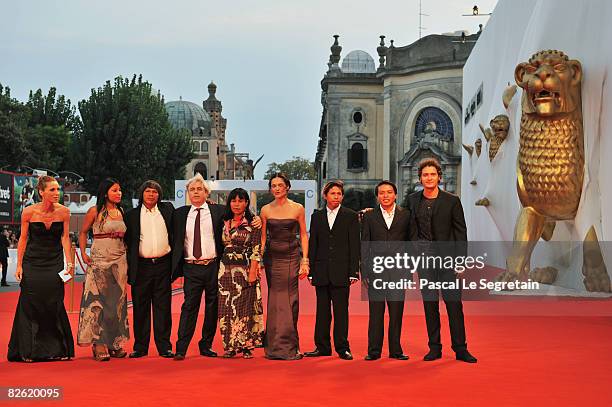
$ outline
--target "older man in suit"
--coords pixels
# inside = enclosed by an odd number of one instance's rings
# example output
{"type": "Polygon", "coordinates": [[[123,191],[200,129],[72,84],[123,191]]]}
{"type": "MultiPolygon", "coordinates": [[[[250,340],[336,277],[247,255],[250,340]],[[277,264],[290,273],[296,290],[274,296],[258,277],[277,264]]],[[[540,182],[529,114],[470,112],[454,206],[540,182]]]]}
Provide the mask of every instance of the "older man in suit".
{"type": "MultiPolygon", "coordinates": [[[[203,292],[205,296],[204,321],[202,331],[202,337],[198,344],[200,355],[214,358],[218,354],[211,349],[217,326],[218,310],[218,272],[223,249],[222,235],[225,206],[207,202],[211,190],[202,176],[198,173],[186,183],[187,192],[191,204],[177,209],[174,215],[174,245],[172,255],[172,281],[184,275],[184,301],[181,310],[178,332],[178,338],[174,360],[184,360],[190,342],[194,334],[203,292]]],[[[261,218],[255,217],[252,225],[257,228],[261,227],[261,218]]]]}
{"type": "Polygon", "coordinates": [[[150,340],[151,322],[151,311],[153,315],[154,338],[159,355],[165,358],[174,357],[170,340],[172,319],[171,314],[171,257],[173,205],[167,202],[162,202],[162,189],[159,183],[153,180],[148,180],[143,183],[140,189],[140,203],[137,207],[127,212],[125,219],[127,230],[124,238],[127,247],[128,267],[128,281],[131,286],[134,318],[134,351],[130,354],[130,358],[139,358],[147,355],[150,340]]]}
{"type": "Polygon", "coordinates": [[[202,337],[198,344],[201,356],[214,357],[218,356],[211,348],[217,326],[218,310],[218,273],[220,257],[223,251],[222,234],[224,209],[219,205],[206,203],[211,190],[199,172],[187,182],[186,188],[191,204],[177,209],[175,213],[174,230],[174,246],[172,262],[172,280],[184,275],[184,301],[181,310],[176,348],[175,360],[183,360],[195,331],[195,327],[203,293],[205,294],[205,301],[204,322],[202,330],[202,337]]]}
{"type": "Polygon", "coordinates": [[[330,328],[332,317],[332,305],[334,322],[333,333],[335,350],[341,359],[352,360],[348,339],[349,312],[348,314],[350,285],[358,281],[360,253],[359,223],[357,213],[341,205],[344,194],[343,182],[339,181],[330,181],[322,188],[326,204],[325,208],[314,212],[311,217],[309,245],[310,281],[316,290],[317,306],[314,339],[316,347],[314,351],[305,353],[305,357],[331,356],[330,328]]]}
{"type": "MultiPolygon", "coordinates": [[[[411,221],[411,240],[423,242],[436,242],[429,245],[431,254],[444,256],[451,255],[466,255],[467,230],[464,218],[464,214],[460,198],[439,188],[442,172],[439,162],[435,158],[423,159],[419,164],[418,175],[424,190],[412,193],[408,199],[412,214],[411,221]]],[[[467,351],[467,347],[463,311],[461,299],[461,288],[442,290],[442,296],[445,303],[448,315],[451,336],[452,348],[456,354],[456,359],[469,363],[476,363],[477,359],[467,351]]],[[[439,290],[423,287],[422,292],[430,350],[424,357],[424,361],[432,361],[442,357],[442,347],[440,335],[439,290]]],[[[451,282],[456,280],[455,271],[451,269],[419,269],[419,278],[434,282],[451,282]]]]}
{"type": "MultiPolygon", "coordinates": [[[[371,285],[369,270],[361,269],[365,282],[369,286],[369,315],[368,338],[368,353],[365,359],[369,361],[381,358],[384,333],[384,323],[385,303],[389,311],[388,343],[389,347],[389,357],[398,360],[407,360],[408,356],[403,353],[400,341],[404,304],[404,292],[387,295],[383,292],[376,292],[371,285]]],[[[361,238],[363,242],[370,242],[372,248],[379,242],[394,242],[407,241],[409,237],[410,212],[396,205],[397,187],[391,181],[382,181],[376,186],[375,193],[379,203],[378,207],[365,213],[362,220],[362,233],[361,238]]],[[[371,257],[371,253],[362,253],[363,257],[367,259],[371,257]]]]}

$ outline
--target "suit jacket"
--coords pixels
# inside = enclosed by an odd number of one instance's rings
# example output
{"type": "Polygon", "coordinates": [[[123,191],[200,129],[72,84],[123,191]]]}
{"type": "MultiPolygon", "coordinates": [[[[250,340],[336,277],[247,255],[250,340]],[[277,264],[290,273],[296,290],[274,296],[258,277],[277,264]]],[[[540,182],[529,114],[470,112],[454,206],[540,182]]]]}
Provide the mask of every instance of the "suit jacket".
{"type": "MultiPolygon", "coordinates": [[[[433,241],[467,241],[467,232],[462,205],[458,196],[440,189],[437,198],[434,202],[432,210],[432,223],[431,228],[433,241]]],[[[416,214],[421,201],[423,198],[423,191],[418,191],[411,194],[408,198],[411,216],[410,240],[418,240],[418,225],[416,221],[416,214]]]]}
{"type": "MultiPolygon", "coordinates": [[[[432,210],[431,232],[433,241],[449,243],[440,243],[433,249],[441,255],[466,256],[468,251],[467,244],[467,231],[462,204],[458,196],[440,189],[437,197],[434,202],[432,210]]],[[[410,240],[414,241],[418,240],[418,225],[416,217],[417,211],[423,196],[423,191],[418,191],[409,195],[408,199],[411,210],[411,215],[410,240]]]]}
{"type": "Polygon", "coordinates": [[[312,284],[316,286],[332,285],[337,286],[350,286],[350,277],[358,278],[360,253],[359,223],[357,213],[350,209],[340,206],[331,231],[327,218],[327,207],[314,212],[311,217],[309,244],[310,275],[312,279],[312,284]]]}
{"type": "MultiPolygon", "coordinates": [[[[173,229],[172,271],[172,282],[183,275],[183,268],[185,255],[184,252],[184,244],[186,233],[186,225],[189,212],[192,206],[187,205],[177,209],[174,214],[173,229]]],[[[226,206],[208,203],[211,215],[213,226],[213,234],[218,261],[222,256],[224,248],[222,239],[223,225],[223,217],[226,206]]]]}
{"type": "Polygon", "coordinates": [[[362,220],[362,241],[405,241],[409,240],[410,215],[410,211],[397,205],[396,206],[394,218],[390,228],[388,229],[380,207],[379,205],[373,210],[365,213],[362,220]]]}
{"type": "MultiPolygon", "coordinates": [[[[130,285],[135,284],[138,271],[139,248],[141,229],[140,219],[142,203],[135,208],[128,211],[125,216],[125,221],[127,229],[124,238],[127,249],[128,271],[128,281],[130,285]]],[[[172,204],[168,202],[158,202],[157,206],[165,222],[170,246],[172,249],[173,245],[172,232],[173,234],[173,220],[174,208],[172,204]]]]}
{"type": "MultiPolygon", "coordinates": [[[[391,227],[388,229],[379,204],[374,210],[365,213],[362,220],[362,251],[362,279],[367,280],[373,277],[373,265],[372,261],[374,256],[394,256],[397,252],[402,252],[406,250],[406,243],[409,239],[410,215],[410,211],[397,205],[391,227]],[[387,244],[378,244],[374,242],[399,242],[395,245],[387,244]]],[[[393,271],[387,271],[380,275],[384,280],[390,281],[394,279],[392,275],[398,275],[393,271]]]]}

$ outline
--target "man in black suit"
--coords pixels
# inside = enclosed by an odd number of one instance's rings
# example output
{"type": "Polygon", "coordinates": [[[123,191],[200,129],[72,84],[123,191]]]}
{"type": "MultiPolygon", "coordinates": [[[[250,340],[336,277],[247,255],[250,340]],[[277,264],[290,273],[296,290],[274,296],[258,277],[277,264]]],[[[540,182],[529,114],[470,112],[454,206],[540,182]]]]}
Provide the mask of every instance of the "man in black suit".
{"type": "Polygon", "coordinates": [[[326,207],[313,213],[311,217],[309,244],[310,281],[316,290],[317,306],[314,339],[316,347],[314,351],[305,353],[305,357],[331,356],[330,330],[332,315],[332,304],[334,324],[333,331],[335,349],[341,359],[352,360],[348,339],[348,329],[349,317],[348,313],[350,285],[358,281],[360,250],[359,225],[357,213],[341,205],[344,192],[343,183],[339,181],[331,181],[324,186],[323,193],[326,203],[326,207]]]}
{"type": "Polygon", "coordinates": [[[0,234],[0,263],[2,270],[1,286],[9,286],[6,280],[7,276],[8,268],[8,260],[9,254],[8,249],[10,246],[10,244],[4,230],[0,234]]]}
{"type": "MultiPolygon", "coordinates": [[[[459,197],[439,189],[442,172],[441,166],[436,159],[429,158],[420,161],[418,172],[420,181],[424,189],[410,195],[408,199],[412,215],[411,220],[411,241],[432,241],[437,243],[428,245],[430,255],[447,256],[465,256],[467,252],[467,232],[462,205],[459,197]]],[[[442,289],[442,296],[446,306],[451,334],[452,348],[456,354],[456,359],[470,363],[476,363],[477,359],[468,352],[467,347],[460,287],[453,289],[442,289]]],[[[423,287],[422,292],[430,350],[424,357],[424,361],[432,361],[441,358],[442,350],[440,335],[439,291],[423,287]]],[[[441,268],[419,270],[419,278],[434,282],[449,282],[456,281],[456,270],[441,268]]]]}
{"type": "Polygon", "coordinates": [[[191,204],[176,209],[174,219],[174,244],[172,258],[172,281],[184,275],[184,301],[181,310],[175,356],[174,360],[184,360],[190,342],[194,334],[203,292],[205,295],[204,323],[202,330],[202,337],[198,344],[201,356],[216,357],[216,353],[211,349],[217,326],[218,310],[218,274],[219,264],[223,251],[222,235],[224,206],[206,203],[211,190],[202,176],[198,173],[189,180],[186,187],[191,204]]]}
{"type": "Polygon", "coordinates": [[[159,355],[166,358],[174,357],[170,340],[172,319],[171,314],[171,263],[172,223],[174,208],[171,203],[162,202],[162,189],[159,183],[149,179],[140,187],[140,203],[137,207],[127,212],[125,218],[127,228],[125,236],[128,261],[128,281],[131,286],[134,318],[134,351],[130,354],[130,358],[138,358],[147,355],[150,341],[151,321],[151,307],[153,315],[154,338],[159,355]]]}
{"type": "MultiPolygon", "coordinates": [[[[407,360],[408,356],[403,353],[400,342],[404,303],[404,291],[391,295],[375,290],[370,279],[371,275],[370,264],[362,268],[362,277],[369,290],[369,316],[368,339],[368,353],[364,360],[375,360],[381,357],[384,334],[384,315],[386,302],[389,312],[388,342],[389,346],[389,357],[400,360],[407,360]]],[[[373,247],[378,242],[392,242],[407,241],[409,237],[409,226],[410,216],[409,211],[400,207],[395,203],[397,192],[397,187],[389,181],[382,181],[376,186],[375,193],[379,202],[379,207],[365,213],[362,220],[362,233],[361,238],[363,242],[372,242],[373,247]]],[[[363,258],[368,259],[373,255],[369,253],[362,253],[363,258]]],[[[368,247],[367,243],[361,247],[368,247]]]]}

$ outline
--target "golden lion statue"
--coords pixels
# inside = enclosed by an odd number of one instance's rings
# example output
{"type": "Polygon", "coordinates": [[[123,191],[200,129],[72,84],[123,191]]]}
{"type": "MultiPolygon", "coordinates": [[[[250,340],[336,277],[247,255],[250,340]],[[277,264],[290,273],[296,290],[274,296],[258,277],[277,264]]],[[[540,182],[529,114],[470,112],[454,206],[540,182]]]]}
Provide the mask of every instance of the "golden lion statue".
{"type": "MultiPolygon", "coordinates": [[[[499,280],[510,281],[526,275],[529,271],[531,253],[540,237],[549,240],[554,230],[555,221],[574,219],[580,202],[584,172],[584,147],[581,100],[582,67],[579,61],[570,59],[563,52],[555,50],[545,50],[536,53],[526,62],[520,63],[515,70],[515,81],[523,90],[521,103],[522,111],[517,169],[517,189],[522,208],[515,227],[512,253],[507,260],[507,270],[499,276],[499,280]]],[[[610,291],[610,283],[606,271],[607,283],[594,285],[585,280],[585,285],[589,291],[610,291]]],[[[583,267],[583,275],[588,276],[583,267]]]]}

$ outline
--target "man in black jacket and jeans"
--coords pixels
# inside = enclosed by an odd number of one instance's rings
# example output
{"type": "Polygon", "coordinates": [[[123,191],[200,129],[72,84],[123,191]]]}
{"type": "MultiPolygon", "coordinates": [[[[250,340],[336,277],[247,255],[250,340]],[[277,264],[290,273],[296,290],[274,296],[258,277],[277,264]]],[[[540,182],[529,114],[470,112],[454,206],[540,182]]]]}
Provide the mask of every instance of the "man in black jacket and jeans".
{"type": "MultiPolygon", "coordinates": [[[[411,215],[410,240],[424,242],[438,242],[429,245],[428,255],[466,255],[467,232],[462,205],[459,197],[438,188],[443,171],[437,159],[430,158],[420,161],[418,172],[420,181],[424,189],[408,196],[411,215]]],[[[442,290],[442,296],[445,303],[449,319],[452,347],[456,354],[456,359],[470,363],[476,363],[477,359],[468,352],[467,347],[463,311],[461,299],[461,288],[442,290]]],[[[439,290],[425,287],[422,292],[430,350],[424,357],[424,361],[432,361],[442,357],[442,347],[440,335],[439,290]]],[[[434,282],[450,282],[456,279],[455,270],[446,268],[419,269],[419,278],[434,282]]]]}

